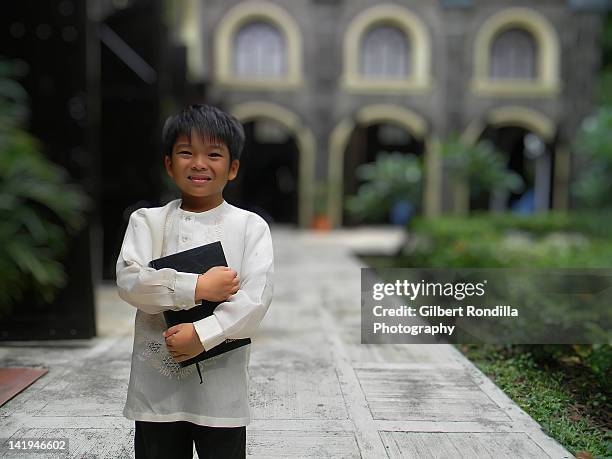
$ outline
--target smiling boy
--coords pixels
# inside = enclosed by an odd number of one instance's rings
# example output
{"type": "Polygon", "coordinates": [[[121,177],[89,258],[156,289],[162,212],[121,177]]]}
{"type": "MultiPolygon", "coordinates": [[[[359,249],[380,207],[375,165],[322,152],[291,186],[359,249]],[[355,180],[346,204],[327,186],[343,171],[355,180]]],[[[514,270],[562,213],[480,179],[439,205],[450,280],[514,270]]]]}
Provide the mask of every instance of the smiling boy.
{"type": "Polygon", "coordinates": [[[226,340],[252,337],[268,309],[272,296],[273,252],[269,226],[260,216],[226,203],[222,193],[226,184],[237,176],[244,139],[243,127],[232,117],[216,108],[204,105],[192,105],[166,121],[163,131],[164,164],[166,171],[180,189],[181,197],[161,207],[139,209],[132,213],[117,262],[117,284],[120,297],[136,308],[134,345],[127,399],[123,413],[126,417],[135,421],[135,457],[156,457],[191,458],[194,441],[199,457],[244,458],[246,449],[246,427],[250,422],[248,367],[251,345],[243,346],[200,363],[205,384],[200,384],[193,365],[183,368],[177,363],[211,349],[226,340]],[[157,270],[147,267],[150,260],[210,243],[221,241],[229,267],[214,267],[204,273],[196,274],[179,272],[169,268],[157,270]],[[166,329],[162,311],[189,309],[204,299],[221,302],[212,315],[194,323],[181,324],[166,329]]]}

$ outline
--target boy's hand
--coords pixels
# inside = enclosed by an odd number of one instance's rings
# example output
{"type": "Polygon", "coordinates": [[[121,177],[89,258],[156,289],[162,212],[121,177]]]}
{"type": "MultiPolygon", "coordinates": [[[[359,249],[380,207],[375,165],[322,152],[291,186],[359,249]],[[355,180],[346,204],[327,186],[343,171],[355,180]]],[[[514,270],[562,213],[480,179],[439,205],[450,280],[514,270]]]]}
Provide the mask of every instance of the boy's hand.
{"type": "Polygon", "coordinates": [[[205,350],[194,327],[193,323],[181,323],[167,329],[163,334],[168,349],[175,361],[180,362],[187,360],[198,355],[205,350]]]}
{"type": "Polygon", "coordinates": [[[230,296],[236,293],[239,289],[239,279],[236,271],[228,267],[220,266],[214,266],[205,273],[200,275],[197,282],[195,296],[196,301],[204,299],[210,301],[219,302],[227,300],[230,296]]]}

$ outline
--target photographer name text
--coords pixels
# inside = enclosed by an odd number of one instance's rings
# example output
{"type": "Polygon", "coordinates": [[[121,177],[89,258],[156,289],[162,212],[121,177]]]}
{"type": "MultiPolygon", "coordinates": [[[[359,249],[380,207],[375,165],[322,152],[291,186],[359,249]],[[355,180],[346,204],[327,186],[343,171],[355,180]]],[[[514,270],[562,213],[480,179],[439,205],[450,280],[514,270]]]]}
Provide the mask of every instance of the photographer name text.
{"type": "MultiPolygon", "coordinates": [[[[383,283],[373,284],[372,298],[376,303],[387,296],[400,297],[404,296],[413,301],[420,297],[433,296],[454,298],[457,302],[472,297],[480,297],[484,296],[487,280],[479,283],[442,283],[397,281],[393,283],[383,283]]],[[[377,304],[371,308],[373,316],[377,318],[384,317],[408,318],[417,317],[430,319],[448,317],[472,317],[476,318],[497,317],[517,317],[519,314],[517,309],[507,305],[484,306],[464,305],[453,307],[446,307],[438,305],[425,305],[419,306],[401,305],[390,307],[377,304]]],[[[441,323],[421,325],[390,324],[374,321],[372,331],[375,334],[445,335],[450,336],[455,332],[455,325],[441,323]]]]}

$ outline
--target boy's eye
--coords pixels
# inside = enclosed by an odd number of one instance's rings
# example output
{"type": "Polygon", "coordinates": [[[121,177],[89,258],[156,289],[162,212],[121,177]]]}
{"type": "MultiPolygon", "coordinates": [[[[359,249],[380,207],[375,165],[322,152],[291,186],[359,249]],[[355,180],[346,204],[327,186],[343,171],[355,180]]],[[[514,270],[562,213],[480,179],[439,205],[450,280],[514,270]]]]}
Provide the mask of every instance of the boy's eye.
{"type": "Polygon", "coordinates": [[[177,153],[180,154],[189,154],[190,156],[191,152],[189,151],[181,151],[177,153]]]}
{"type": "Polygon", "coordinates": [[[212,152],[208,155],[213,156],[223,156],[220,153],[216,152],[212,152]]]}

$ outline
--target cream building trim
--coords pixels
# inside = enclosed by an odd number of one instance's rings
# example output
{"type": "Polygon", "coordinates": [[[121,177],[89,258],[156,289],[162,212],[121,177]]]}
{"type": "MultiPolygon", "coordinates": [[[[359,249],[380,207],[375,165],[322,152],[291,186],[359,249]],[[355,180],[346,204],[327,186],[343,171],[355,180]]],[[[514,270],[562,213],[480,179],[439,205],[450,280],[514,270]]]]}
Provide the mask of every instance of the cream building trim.
{"type": "Polygon", "coordinates": [[[273,120],[287,129],[295,136],[299,154],[298,189],[298,223],[300,227],[308,227],[312,221],[314,192],[313,188],[315,171],[316,149],[315,138],[311,130],[305,126],[297,115],[283,107],[272,103],[255,101],[242,103],[231,108],[230,113],[243,123],[265,119],[273,120]]]}
{"type": "Polygon", "coordinates": [[[329,221],[332,227],[339,227],[342,223],[343,189],[344,157],[345,151],[351,134],[356,127],[356,123],[350,118],[346,118],[339,122],[335,127],[330,136],[329,145],[328,168],[328,204],[327,208],[329,221]]]}
{"type": "Polygon", "coordinates": [[[471,85],[472,91],[477,94],[490,96],[507,97],[523,96],[528,97],[553,97],[561,91],[560,72],[560,45],[559,38],[554,28],[544,16],[532,9],[518,7],[503,10],[489,17],[482,25],[476,37],[474,47],[474,62],[473,79],[471,85]],[[495,36],[500,32],[513,27],[521,28],[532,34],[536,43],[537,71],[538,78],[532,81],[528,80],[516,80],[502,81],[490,79],[488,75],[490,59],[490,52],[495,36]]]}
{"type": "Polygon", "coordinates": [[[487,117],[488,124],[494,127],[515,126],[519,126],[531,131],[541,137],[547,143],[553,141],[556,129],[553,121],[544,115],[534,110],[528,108],[517,106],[505,106],[490,111],[487,117]]]}
{"type": "Polygon", "coordinates": [[[290,90],[301,86],[303,81],[302,70],[302,41],[300,29],[292,17],[283,9],[272,3],[259,1],[241,2],[230,10],[221,20],[213,36],[214,40],[214,82],[222,86],[234,89],[245,89],[290,90]],[[253,21],[265,21],[278,28],[285,38],[287,47],[287,74],[280,78],[271,78],[237,77],[232,74],[233,50],[233,38],[242,26],[253,21]]]}
{"type": "Polygon", "coordinates": [[[364,107],[357,112],[356,119],[359,123],[366,126],[374,124],[387,123],[398,125],[417,137],[424,137],[426,133],[427,127],[425,120],[419,115],[412,111],[405,108],[389,104],[376,104],[364,107]]]}
{"type": "Polygon", "coordinates": [[[518,106],[503,106],[489,111],[483,120],[477,119],[471,122],[462,133],[461,140],[467,143],[475,143],[479,140],[487,126],[497,127],[514,126],[522,127],[540,136],[546,142],[553,142],[556,132],[556,125],[551,119],[539,112],[529,108],[518,106]]]}
{"type": "MultiPolygon", "coordinates": [[[[337,227],[342,225],[344,165],[344,157],[350,136],[357,126],[362,127],[379,123],[393,124],[405,129],[413,135],[424,139],[427,134],[427,123],[421,116],[414,112],[405,108],[389,104],[377,104],[364,107],[358,111],[354,118],[348,117],[340,121],[335,127],[330,136],[329,144],[328,175],[328,216],[332,226],[337,227]]],[[[427,198],[426,194],[430,189],[435,192],[439,187],[439,175],[433,166],[425,171],[426,175],[425,180],[427,190],[424,189],[423,203],[425,214],[430,215],[436,214],[439,209],[435,198],[427,198]]],[[[424,164],[434,166],[439,164],[436,158],[430,157],[434,149],[428,148],[428,143],[425,139],[424,164]]]]}
{"type": "Polygon", "coordinates": [[[486,128],[486,124],[479,118],[474,120],[470,122],[461,135],[460,138],[461,141],[468,144],[475,144],[483,133],[486,128]]]}
{"type": "Polygon", "coordinates": [[[430,38],[427,28],[421,19],[406,8],[396,5],[386,4],[372,7],[362,12],[351,22],[344,36],[343,49],[343,74],[341,80],[341,88],[347,91],[372,93],[389,92],[399,92],[422,93],[431,89],[431,49],[430,38]],[[371,27],[382,24],[396,26],[405,33],[410,44],[411,50],[411,74],[408,78],[395,80],[366,78],[360,74],[359,69],[360,47],[364,33],[371,27]]]}
{"type": "Polygon", "coordinates": [[[180,24],[179,34],[182,41],[186,45],[187,61],[187,78],[191,81],[200,81],[206,79],[203,59],[204,53],[202,44],[203,44],[200,34],[200,12],[201,2],[198,0],[185,0],[181,9],[180,24]]]}

